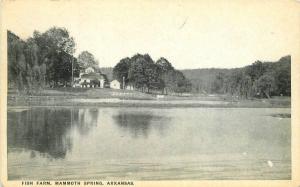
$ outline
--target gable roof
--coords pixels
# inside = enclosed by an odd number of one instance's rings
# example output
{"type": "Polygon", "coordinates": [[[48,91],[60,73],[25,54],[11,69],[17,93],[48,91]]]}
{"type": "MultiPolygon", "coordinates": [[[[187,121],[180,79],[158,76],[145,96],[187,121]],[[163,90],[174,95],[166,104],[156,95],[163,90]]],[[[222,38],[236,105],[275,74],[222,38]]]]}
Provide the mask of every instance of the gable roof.
{"type": "Polygon", "coordinates": [[[117,80],[115,79],[111,81],[111,83],[116,82],[117,83],[121,83],[117,80]]]}

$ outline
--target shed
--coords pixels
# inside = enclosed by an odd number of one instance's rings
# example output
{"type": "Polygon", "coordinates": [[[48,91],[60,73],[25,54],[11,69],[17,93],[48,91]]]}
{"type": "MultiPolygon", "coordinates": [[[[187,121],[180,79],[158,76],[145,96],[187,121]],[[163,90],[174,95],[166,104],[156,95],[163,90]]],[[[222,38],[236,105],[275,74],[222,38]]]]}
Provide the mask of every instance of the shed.
{"type": "Polygon", "coordinates": [[[120,89],[121,87],[121,85],[119,81],[118,80],[114,80],[110,82],[110,88],[115,89],[120,89]]]}

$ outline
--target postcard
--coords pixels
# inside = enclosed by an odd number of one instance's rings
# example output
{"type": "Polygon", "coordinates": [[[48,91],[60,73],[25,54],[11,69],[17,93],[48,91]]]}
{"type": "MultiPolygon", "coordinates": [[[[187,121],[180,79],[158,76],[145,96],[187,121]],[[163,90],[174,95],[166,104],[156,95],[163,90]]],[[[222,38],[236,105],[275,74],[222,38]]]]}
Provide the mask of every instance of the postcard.
{"type": "Polygon", "coordinates": [[[300,2],[292,0],[245,1],[241,0],[216,0],[210,1],[172,0],[111,0],[46,0],[42,1],[28,0],[2,0],[1,5],[1,107],[0,111],[1,126],[0,147],[1,183],[2,187],[17,186],[278,186],[300,187],[299,99],[300,41],[300,2]]]}

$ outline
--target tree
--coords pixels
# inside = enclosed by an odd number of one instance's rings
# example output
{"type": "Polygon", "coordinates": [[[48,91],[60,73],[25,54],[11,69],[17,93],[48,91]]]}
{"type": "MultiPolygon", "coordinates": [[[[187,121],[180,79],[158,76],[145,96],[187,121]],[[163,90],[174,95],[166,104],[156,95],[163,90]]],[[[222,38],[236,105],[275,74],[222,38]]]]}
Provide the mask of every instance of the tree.
{"type": "Polygon", "coordinates": [[[251,96],[252,90],[252,81],[250,76],[243,74],[242,78],[241,76],[239,91],[239,95],[243,97],[248,98],[251,96]]]}
{"type": "Polygon", "coordinates": [[[149,92],[153,91],[162,90],[163,92],[167,92],[167,90],[174,92],[185,92],[191,90],[191,84],[180,71],[175,70],[171,63],[166,59],[162,57],[154,63],[151,57],[147,54],[143,55],[137,54],[129,58],[127,57],[120,60],[120,61],[113,69],[113,77],[123,83],[123,76],[125,79],[125,83],[133,85],[134,87],[143,91],[149,92]]]}
{"type": "Polygon", "coordinates": [[[276,94],[279,95],[283,95],[290,96],[291,94],[291,56],[285,56],[280,59],[278,63],[274,74],[275,74],[275,80],[277,87],[276,94]]]}
{"type": "Polygon", "coordinates": [[[33,38],[29,38],[26,42],[25,47],[25,53],[27,68],[26,75],[27,85],[29,89],[28,90],[29,93],[33,88],[36,92],[40,90],[40,87],[41,89],[43,85],[42,83],[43,77],[41,74],[39,63],[40,59],[38,58],[39,50],[38,46],[33,38]]]}
{"type": "Polygon", "coordinates": [[[126,58],[121,59],[117,65],[113,68],[113,78],[118,80],[121,84],[122,89],[123,87],[123,76],[124,78],[125,84],[128,84],[129,80],[129,79],[128,75],[131,64],[131,62],[132,62],[130,58],[126,57],[126,58]]]}
{"type": "Polygon", "coordinates": [[[191,90],[191,86],[190,82],[186,79],[182,72],[181,72],[177,70],[174,71],[175,78],[174,83],[175,81],[175,86],[174,91],[177,92],[181,93],[186,92],[190,92],[191,90]]]}
{"type": "Polygon", "coordinates": [[[224,73],[220,72],[216,75],[216,77],[213,81],[211,88],[212,92],[217,93],[221,93],[223,92],[224,82],[225,77],[224,73]]]}
{"type": "Polygon", "coordinates": [[[12,85],[17,86],[15,87],[19,90],[17,91],[23,91],[26,87],[26,59],[24,53],[24,42],[18,37],[14,34],[10,32],[8,32],[8,79],[9,86],[12,85]]]}
{"type": "Polygon", "coordinates": [[[165,58],[163,56],[156,61],[156,65],[158,68],[159,78],[158,83],[159,81],[159,87],[163,89],[163,93],[167,93],[167,87],[172,90],[173,90],[174,86],[172,84],[170,80],[174,80],[172,78],[172,72],[176,71],[175,70],[171,63],[165,58]]]}
{"type": "Polygon", "coordinates": [[[152,62],[153,64],[153,61],[150,57],[149,59],[149,55],[143,55],[137,54],[131,58],[132,62],[130,67],[128,73],[129,82],[135,86],[135,87],[140,89],[144,92],[148,85],[148,79],[147,75],[149,75],[150,74],[146,74],[146,69],[149,68],[149,64],[152,62]]]}
{"type": "Polygon", "coordinates": [[[256,80],[266,72],[266,69],[264,65],[261,61],[257,61],[251,65],[246,67],[246,74],[247,74],[251,77],[252,81],[256,80]]]}
{"type": "Polygon", "coordinates": [[[260,95],[264,95],[268,98],[272,97],[270,95],[271,91],[273,91],[275,86],[275,82],[274,77],[273,77],[270,75],[266,74],[262,76],[255,82],[255,88],[260,95]]]}
{"type": "MultiPolygon", "coordinates": [[[[16,65],[17,73],[17,87],[19,91],[23,91],[25,89],[24,78],[26,74],[26,66],[25,55],[20,51],[19,55],[18,53],[17,66],[16,65]]],[[[20,46],[19,46],[21,51],[22,47],[20,46]]]]}
{"type": "Polygon", "coordinates": [[[165,88],[165,93],[168,94],[168,92],[177,92],[181,93],[186,92],[190,92],[191,90],[191,84],[185,77],[182,72],[175,70],[172,70],[165,72],[162,76],[165,88]]]}
{"type": "Polygon", "coordinates": [[[72,63],[71,59],[75,51],[75,43],[73,37],[71,37],[68,31],[65,28],[53,27],[43,33],[39,33],[38,31],[34,31],[33,35],[33,39],[38,46],[39,50],[38,56],[39,60],[39,65],[45,62],[46,68],[46,76],[45,78],[47,83],[49,84],[52,82],[56,84],[59,82],[63,82],[70,81],[71,74],[72,68],[72,63]]]}
{"type": "Polygon", "coordinates": [[[64,52],[71,55],[72,54],[74,54],[75,50],[75,43],[73,37],[70,37],[69,33],[66,28],[52,27],[44,33],[43,32],[42,36],[47,43],[47,44],[51,49],[52,50],[58,53],[64,52]]]}
{"type": "MultiPolygon", "coordinates": [[[[24,41],[8,30],[8,65],[9,87],[13,86],[23,91],[26,88],[30,93],[32,89],[38,90],[48,84],[48,85],[52,82],[56,84],[61,81],[65,82],[70,80],[72,69],[72,58],[74,62],[73,54],[75,50],[75,43],[73,39],[65,28],[53,27],[43,33],[34,30],[33,36],[24,41]]],[[[75,68],[76,64],[74,64],[75,68]]]]}
{"type": "Polygon", "coordinates": [[[136,87],[142,89],[142,91],[145,91],[150,92],[151,89],[156,90],[160,89],[164,86],[163,85],[160,74],[160,67],[156,64],[154,62],[151,57],[147,54],[143,55],[139,54],[135,54],[130,60],[130,64],[128,74],[128,81],[136,87]]]}
{"type": "Polygon", "coordinates": [[[165,72],[174,70],[174,68],[170,62],[166,59],[163,57],[160,58],[156,61],[156,65],[160,68],[160,72],[162,73],[166,73],[165,72]]]}
{"type": "Polygon", "coordinates": [[[78,57],[78,61],[79,65],[82,69],[85,69],[89,67],[98,67],[98,61],[96,61],[94,57],[91,53],[87,51],[84,51],[80,53],[78,57]]]}
{"type": "Polygon", "coordinates": [[[161,58],[157,60],[156,65],[158,68],[158,74],[161,88],[164,88],[166,94],[168,91],[169,90],[170,91],[182,93],[183,92],[190,92],[191,90],[191,84],[185,77],[182,72],[175,70],[175,69],[172,65],[166,58],[162,57],[161,58]]]}
{"type": "Polygon", "coordinates": [[[16,86],[18,74],[17,66],[17,62],[19,54],[17,54],[21,52],[18,45],[20,45],[20,40],[18,36],[17,36],[13,33],[9,31],[7,31],[7,46],[8,68],[8,86],[16,86]]]}
{"type": "Polygon", "coordinates": [[[148,90],[149,93],[150,89],[154,89],[155,90],[163,88],[163,84],[160,77],[160,68],[155,64],[150,62],[149,64],[148,62],[145,71],[145,76],[147,80],[146,83],[148,90]]]}
{"type": "Polygon", "coordinates": [[[46,77],[47,67],[45,62],[44,62],[40,65],[39,69],[40,68],[41,83],[41,84],[44,89],[46,82],[46,77]]]}

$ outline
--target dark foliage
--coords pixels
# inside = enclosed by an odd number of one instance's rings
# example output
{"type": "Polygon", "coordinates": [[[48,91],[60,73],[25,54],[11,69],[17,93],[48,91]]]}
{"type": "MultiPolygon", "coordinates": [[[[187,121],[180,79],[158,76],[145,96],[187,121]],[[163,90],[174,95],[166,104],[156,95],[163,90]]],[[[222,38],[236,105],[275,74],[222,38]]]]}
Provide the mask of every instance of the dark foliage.
{"type": "Polygon", "coordinates": [[[180,71],[175,70],[171,64],[167,59],[163,58],[158,59],[155,63],[148,54],[143,55],[137,54],[130,58],[128,57],[121,59],[119,63],[113,68],[113,77],[122,83],[123,88],[123,78],[125,85],[130,85],[142,91],[148,92],[155,91],[161,91],[162,93],[173,92],[178,92],[180,93],[185,92],[189,92],[191,88],[189,81],[185,77],[180,71]]]}
{"type": "Polygon", "coordinates": [[[182,70],[183,74],[192,81],[192,91],[200,93],[211,93],[228,94],[233,95],[244,98],[255,97],[265,97],[269,98],[273,96],[281,96],[279,95],[287,96],[291,96],[291,56],[285,56],[280,59],[276,62],[265,62],[257,61],[250,65],[242,68],[230,69],[206,69],[186,70],[182,70]]]}
{"type": "Polygon", "coordinates": [[[45,87],[64,85],[70,85],[72,74],[72,63],[73,65],[73,75],[78,77],[80,69],[79,64],[73,54],[75,50],[75,43],[73,39],[65,28],[53,27],[43,33],[34,30],[33,36],[24,41],[10,31],[7,32],[8,36],[7,38],[8,46],[8,87],[18,89],[18,91],[27,93],[36,92],[45,87]]]}

